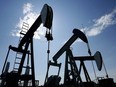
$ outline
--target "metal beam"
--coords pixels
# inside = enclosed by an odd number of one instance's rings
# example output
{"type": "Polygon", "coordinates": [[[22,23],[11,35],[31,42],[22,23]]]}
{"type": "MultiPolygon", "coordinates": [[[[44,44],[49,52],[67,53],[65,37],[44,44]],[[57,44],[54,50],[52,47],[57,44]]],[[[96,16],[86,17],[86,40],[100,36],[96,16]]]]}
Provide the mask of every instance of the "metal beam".
{"type": "Polygon", "coordinates": [[[64,45],[53,57],[53,61],[57,62],[57,60],[69,47],[70,49],[70,47],[74,42],[77,38],[79,38],[86,43],[88,43],[87,36],[86,38],[85,34],[78,29],[74,29],[73,31],[73,35],[72,36],[64,45]]]}
{"type": "Polygon", "coordinates": [[[78,57],[74,57],[75,60],[85,61],[89,61],[92,60],[90,61],[95,60],[94,57],[95,56],[80,56],[78,57]]]}
{"type": "Polygon", "coordinates": [[[33,37],[34,33],[38,28],[42,22],[41,19],[41,15],[40,15],[33,24],[30,28],[25,35],[21,40],[19,44],[18,48],[21,49],[23,45],[33,37]]]}

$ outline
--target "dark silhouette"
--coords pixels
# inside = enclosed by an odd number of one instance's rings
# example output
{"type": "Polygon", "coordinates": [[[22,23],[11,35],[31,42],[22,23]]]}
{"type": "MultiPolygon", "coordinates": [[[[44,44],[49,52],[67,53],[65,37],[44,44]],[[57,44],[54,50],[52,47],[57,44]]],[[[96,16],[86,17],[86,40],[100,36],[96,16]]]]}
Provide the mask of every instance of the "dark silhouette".
{"type": "MultiPolygon", "coordinates": [[[[91,80],[91,79],[85,64],[85,61],[96,61],[97,66],[99,71],[102,69],[103,61],[101,54],[98,50],[93,57],[91,54],[91,51],[89,45],[88,40],[86,36],[83,32],[78,29],[74,29],[73,31],[73,35],[72,36],[61,48],[53,57],[53,61],[50,61],[49,58],[49,54],[50,52],[49,47],[49,43],[52,39],[53,41],[52,32],[52,27],[53,13],[52,9],[49,5],[45,4],[39,16],[30,28],[27,32],[24,33],[23,30],[19,33],[24,36],[22,37],[20,37],[20,41],[18,47],[14,47],[10,45],[8,50],[6,58],[3,66],[2,73],[0,76],[0,87],[114,87],[114,83],[112,78],[108,78],[108,74],[107,73],[107,78],[99,79],[97,84],[91,80]],[[48,49],[47,54],[48,52],[48,65],[46,74],[45,81],[43,86],[39,86],[39,81],[37,80],[35,80],[35,75],[34,58],[33,43],[33,39],[34,33],[37,29],[42,23],[47,28],[45,36],[48,42],[48,49]],[[89,56],[74,56],[72,50],[70,49],[72,44],[78,39],[79,37],[83,42],[87,44],[89,56]],[[63,84],[60,84],[61,79],[62,79],[59,75],[61,67],[61,63],[57,63],[59,62],[57,61],[64,52],[66,53],[65,58],[64,76],[64,80],[63,84]],[[9,71],[10,63],[7,61],[8,59],[9,54],[11,50],[15,52],[16,52],[16,56],[14,64],[13,69],[10,73],[9,71]],[[48,74],[50,66],[54,66],[59,68],[57,75],[52,75],[49,77],[48,78],[48,74]],[[81,74],[83,68],[83,71],[86,81],[83,81],[81,77],[81,74]],[[80,62],[79,67],[76,62],[76,61],[80,62]]],[[[28,28],[28,24],[24,22],[24,26],[28,28]]]]}

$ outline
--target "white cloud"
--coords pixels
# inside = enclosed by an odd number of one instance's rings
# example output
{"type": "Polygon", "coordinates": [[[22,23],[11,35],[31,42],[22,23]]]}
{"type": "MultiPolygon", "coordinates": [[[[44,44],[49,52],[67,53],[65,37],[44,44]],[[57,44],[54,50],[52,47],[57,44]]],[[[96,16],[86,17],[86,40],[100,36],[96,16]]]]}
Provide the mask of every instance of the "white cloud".
{"type": "MultiPolygon", "coordinates": [[[[33,5],[30,3],[26,3],[28,4],[24,4],[23,9],[23,17],[21,17],[20,16],[19,21],[16,25],[16,29],[14,31],[13,29],[11,33],[13,37],[14,36],[18,36],[19,38],[21,30],[23,29],[24,30],[22,27],[24,27],[23,24],[24,22],[28,24],[29,24],[28,30],[30,28],[35,21],[39,15],[38,13],[34,12],[33,11],[33,5]]],[[[44,29],[41,25],[38,30],[34,33],[34,38],[36,39],[40,39],[41,35],[45,34],[45,27],[44,29]]]]}
{"type": "Polygon", "coordinates": [[[23,14],[25,14],[31,11],[32,11],[32,9],[33,5],[30,3],[26,3],[25,5],[24,3],[23,10],[23,14]]]}
{"type": "MultiPolygon", "coordinates": [[[[93,21],[93,25],[89,26],[90,27],[85,27],[82,29],[80,29],[81,31],[85,33],[88,37],[96,36],[102,33],[104,31],[102,30],[108,29],[109,26],[116,24],[116,7],[113,11],[108,14],[106,14],[97,19],[94,19],[93,21]]],[[[74,44],[77,42],[82,42],[81,38],[80,40],[79,38],[74,44]]],[[[67,42],[65,40],[65,42],[63,44],[67,42]]]]}
{"type": "MultiPolygon", "coordinates": [[[[113,25],[116,24],[116,7],[113,11],[108,14],[106,14],[97,19],[94,19],[93,21],[93,25],[89,26],[90,27],[85,27],[82,29],[80,29],[81,31],[85,33],[88,37],[96,36],[102,33],[104,31],[102,30],[108,29],[108,27],[113,25]]],[[[78,39],[77,42],[82,42],[82,40],[80,39],[78,39]]],[[[76,43],[75,41],[74,45],[76,43]]]]}
{"type": "Polygon", "coordinates": [[[112,25],[116,24],[116,17],[115,19],[116,15],[116,9],[114,9],[111,13],[107,14],[104,15],[97,19],[95,19],[93,20],[94,24],[92,26],[88,27],[85,28],[87,36],[95,36],[99,34],[104,30],[108,28],[107,27],[111,26],[112,25]]]}
{"type": "Polygon", "coordinates": [[[30,27],[32,25],[38,16],[38,14],[33,12],[30,12],[28,13],[21,18],[20,16],[19,22],[16,24],[16,28],[22,29],[23,23],[24,22],[30,25],[28,26],[30,27]]]}

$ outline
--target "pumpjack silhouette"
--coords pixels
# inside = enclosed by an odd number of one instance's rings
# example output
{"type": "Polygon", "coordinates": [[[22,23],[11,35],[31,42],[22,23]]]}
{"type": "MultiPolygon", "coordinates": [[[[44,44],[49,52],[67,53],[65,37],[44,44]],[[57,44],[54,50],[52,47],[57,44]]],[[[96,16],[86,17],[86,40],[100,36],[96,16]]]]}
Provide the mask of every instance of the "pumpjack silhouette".
{"type": "Polygon", "coordinates": [[[48,52],[48,58],[50,52],[49,47],[50,41],[54,40],[53,39],[52,34],[52,28],[53,12],[52,8],[49,5],[45,4],[42,9],[40,14],[33,24],[28,30],[29,26],[28,24],[24,22],[23,25],[22,30],[20,33],[21,35],[19,41],[18,47],[15,47],[11,45],[9,47],[6,57],[2,70],[2,72],[0,76],[0,87],[114,87],[114,83],[112,78],[109,78],[107,73],[106,72],[107,78],[103,79],[98,79],[98,83],[96,83],[92,81],[85,65],[85,61],[96,61],[97,66],[99,71],[103,70],[102,69],[103,64],[104,65],[101,53],[98,51],[92,56],[88,41],[87,37],[86,36],[83,32],[78,29],[75,28],[73,31],[73,35],[71,37],[52,58],[54,60],[49,60],[49,57],[48,60],[48,65],[46,74],[44,84],[43,86],[39,86],[39,80],[35,80],[35,75],[34,60],[33,41],[34,32],[36,32],[36,31],[43,22],[43,26],[46,27],[46,31],[45,38],[47,39],[48,43],[48,49],[47,54],[48,52]],[[78,38],[82,40],[83,42],[87,44],[89,56],[74,56],[72,50],[71,51],[71,46],[78,38]],[[64,77],[63,84],[60,84],[60,82],[62,78],[59,74],[60,74],[60,71],[62,63],[58,63],[58,60],[62,54],[64,54],[65,52],[65,62],[64,77]],[[9,73],[10,62],[8,62],[8,58],[10,51],[16,52],[16,57],[14,63],[13,70],[10,72],[9,73]],[[48,77],[50,66],[58,67],[58,71],[57,75],[52,75],[49,77],[48,77]],[[84,73],[86,81],[82,81],[82,77],[81,76],[82,68],[84,73]],[[81,62],[79,63],[81,64],[77,65],[76,61],[81,62]]]}

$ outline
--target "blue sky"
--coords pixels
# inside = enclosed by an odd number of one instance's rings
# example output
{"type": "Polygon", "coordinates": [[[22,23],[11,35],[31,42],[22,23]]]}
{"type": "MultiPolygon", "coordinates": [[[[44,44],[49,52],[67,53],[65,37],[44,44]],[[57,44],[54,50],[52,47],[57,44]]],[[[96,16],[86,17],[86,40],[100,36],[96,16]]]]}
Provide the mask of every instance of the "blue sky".
{"type": "MultiPolygon", "coordinates": [[[[54,15],[53,16],[53,34],[54,40],[52,41],[50,46],[51,50],[50,58],[52,61],[52,58],[55,54],[63,45],[72,35],[72,31],[75,27],[81,30],[84,26],[84,29],[88,38],[91,50],[93,55],[96,51],[100,51],[102,54],[103,59],[105,63],[107,71],[108,71],[109,77],[113,77],[116,82],[116,67],[115,69],[116,63],[115,64],[116,58],[116,38],[115,40],[116,34],[115,35],[116,29],[116,0],[70,0],[72,1],[66,0],[32,0],[22,0],[18,1],[14,0],[9,1],[7,0],[0,0],[0,19],[1,17],[0,24],[0,31],[1,29],[0,36],[0,42],[1,40],[0,47],[0,62],[1,66],[0,67],[0,71],[1,71],[9,45],[12,45],[17,47],[19,38],[19,32],[21,28],[23,22],[27,22],[31,27],[31,25],[40,13],[43,6],[46,3],[52,7],[54,15]]],[[[47,52],[46,54],[47,48],[47,42],[45,38],[44,39],[45,29],[42,25],[37,31],[35,36],[34,37],[34,42],[35,62],[36,74],[36,78],[39,79],[41,84],[42,84],[45,77],[46,70],[47,56],[47,52]]],[[[85,43],[78,41],[76,43],[72,45],[73,50],[73,54],[77,56],[80,55],[88,55],[87,51],[87,47],[85,43]]],[[[86,62],[88,70],[93,81],[95,79],[92,68],[91,63],[92,62],[86,62]]],[[[62,66],[61,70],[60,75],[63,76],[64,64],[64,58],[65,60],[64,55],[57,60],[62,63],[62,66]]],[[[101,72],[98,71],[94,61],[94,63],[96,70],[97,76],[101,77],[105,76],[105,72],[103,68],[101,72]]],[[[51,74],[55,74],[57,72],[57,68],[52,67],[51,69],[50,67],[50,72],[51,74]]],[[[16,55],[12,52],[11,52],[9,60],[11,62],[11,66],[13,63],[14,57],[12,54],[16,55]]]]}

